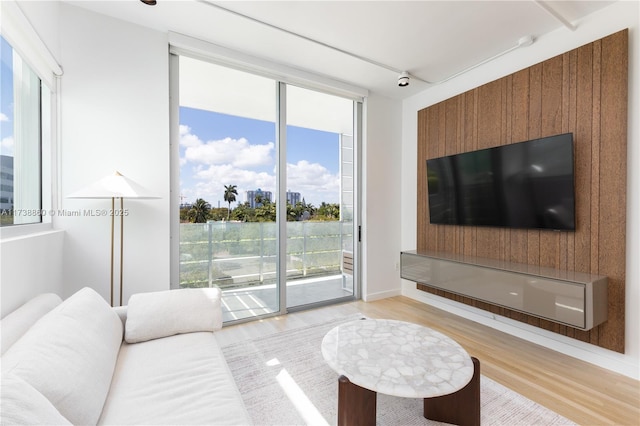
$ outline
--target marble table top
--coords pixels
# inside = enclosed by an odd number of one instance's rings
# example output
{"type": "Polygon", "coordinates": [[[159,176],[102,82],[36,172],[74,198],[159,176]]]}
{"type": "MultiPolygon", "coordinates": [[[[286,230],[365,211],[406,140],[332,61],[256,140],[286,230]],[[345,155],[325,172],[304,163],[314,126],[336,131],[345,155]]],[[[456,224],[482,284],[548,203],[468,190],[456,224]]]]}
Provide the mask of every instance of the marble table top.
{"type": "Polygon", "coordinates": [[[470,356],[457,342],[437,331],[416,324],[393,320],[366,319],[353,321],[335,327],[323,339],[321,348],[324,359],[338,374],[346,376],[352,383],[370,390],[394,396],[414,398],[427,398],[449,394],[459,390],[469,383],[473,375],[474,369],[470,356]]]}

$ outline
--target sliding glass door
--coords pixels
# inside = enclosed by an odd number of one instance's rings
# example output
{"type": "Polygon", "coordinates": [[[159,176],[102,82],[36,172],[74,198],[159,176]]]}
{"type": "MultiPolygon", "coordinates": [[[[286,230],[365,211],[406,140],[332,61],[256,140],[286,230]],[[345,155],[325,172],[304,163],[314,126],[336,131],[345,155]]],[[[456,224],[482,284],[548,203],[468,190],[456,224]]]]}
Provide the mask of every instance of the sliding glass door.
{"type": "Polygon", "coordinates": [[[179,102],[173,107],[174,146],[174,188],[179,194],[179,224],[174,232],[178,247],[174,252],[179,269],[173,288],[198,287],[218,287],[222,290],[223,318],[226,323],[262,316],[285,313],[289,309],[357,297],[357,288],[354,274],[357,257],[356,168],[357,139],[353,122],[357,123],[353,100],[285,84],[276,80],[184,56],[172,56],[172,92],[179,102]]]}
{"type": "Polygon", "coordinates": [[[288,85],[286,89],[286,155],[287,221],[286,253],[287,259],[286,292],[287,308],[294,308],[352,297],[354,293],[353,268],[354,226],[354,108],[351,100],[299,87],[288,85]]]}

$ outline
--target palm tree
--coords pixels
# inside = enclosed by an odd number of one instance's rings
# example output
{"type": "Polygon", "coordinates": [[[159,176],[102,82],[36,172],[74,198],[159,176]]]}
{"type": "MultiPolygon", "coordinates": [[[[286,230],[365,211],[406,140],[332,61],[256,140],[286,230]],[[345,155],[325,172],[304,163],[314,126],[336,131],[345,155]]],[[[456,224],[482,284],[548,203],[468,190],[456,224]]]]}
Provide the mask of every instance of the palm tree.
{"type": "Polygon", "coordinates": [[[329,204],[327,211],[328,215],[332,218],[336,220],[340,219],[340,208],[339,204],[335,203],[331,203],[333,204],[329,204]]]}
{"type": "Polygon", "coordinates": [[[323,202],[317,210],[317,214],[324,219],[333,220],[338,220],[340,217],[340,206],[336,203],[330,204],[323,202]]]}
{"type": "Polygon", "coordinates": [[[230,217],[231,208],[230,206],[232,202],[236,201],[236,196],[238,193],[236,187],[236,185],[225,185],[224,199],[229,205],[228,214],[228,221],[230,217]]]}
{"type": "Polygon", "coordinates": [[[255,213],[254,209],[250,208],[249,202],[244,202],[246,203],[238,204],[233,211],[234,220],[238,220],[244,222],[255,222],[255,213]]]}
{"type": "Polygon", "coordinates": [[[255,215],[258,222],[276,222],[276,204],[267,199],[263,199],[263,204],[255,209],[255,215]]]}
{"type": "Polygon", "coordinates": [[[209,212],[211,208],[210,204],[203,199],[199,197],[192,206],[188,213],[191,220],[195,223],[206,223],[209,216],[209,212]]]}

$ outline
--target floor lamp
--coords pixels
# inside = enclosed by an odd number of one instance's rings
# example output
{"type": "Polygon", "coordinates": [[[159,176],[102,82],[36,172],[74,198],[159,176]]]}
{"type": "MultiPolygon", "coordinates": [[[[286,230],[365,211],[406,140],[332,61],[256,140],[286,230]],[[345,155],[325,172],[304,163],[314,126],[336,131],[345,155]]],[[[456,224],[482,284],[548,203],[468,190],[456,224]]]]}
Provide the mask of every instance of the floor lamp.
{"type": "MultiPolygon", "coordinates": [[[[114,265],[115,249],[114,245],[115,223],[115,217],[120,216],[120,259],[119,284],[120,288],[119,295],[120,301],[119,305],[122,306],[123,300],[123,275],[124,221],[125,214],[124,207],[124,199],[149,199],[160,198],[150,195],[148,191],[140,185],[116,171],[115,173],[104,178],[86,187],[67,196],[67,198],[100,199],[111,199],[111,210],[104,215],[111,215],[111,236],[110,240],[111,244],[110,281],[110,300],[111,306],[114,306],[114,265]],[[115,209],[116,199],[120,199],[120,206],[119,211],[115,209]]],[[[103,215],[104,211],[98,215],[103,215]]]]}

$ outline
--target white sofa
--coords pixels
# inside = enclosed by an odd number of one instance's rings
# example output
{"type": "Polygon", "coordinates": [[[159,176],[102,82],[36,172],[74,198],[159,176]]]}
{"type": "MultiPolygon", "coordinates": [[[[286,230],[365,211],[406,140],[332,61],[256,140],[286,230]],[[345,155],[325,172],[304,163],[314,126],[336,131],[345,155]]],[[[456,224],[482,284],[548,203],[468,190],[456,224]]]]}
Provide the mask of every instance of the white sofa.
{"type": "Polygon", "coordinates": [[[64,301],[52,294],[40,295],[1,320],[2,350],[1,424],[65,424],[88,425],[101,424],[246,425],[252,423],[213,332],[221,327],[220,291],[216,289],[189,289],[133,295],[126,308],[112,308],[92,289],[84,288],[64,301]]]}

